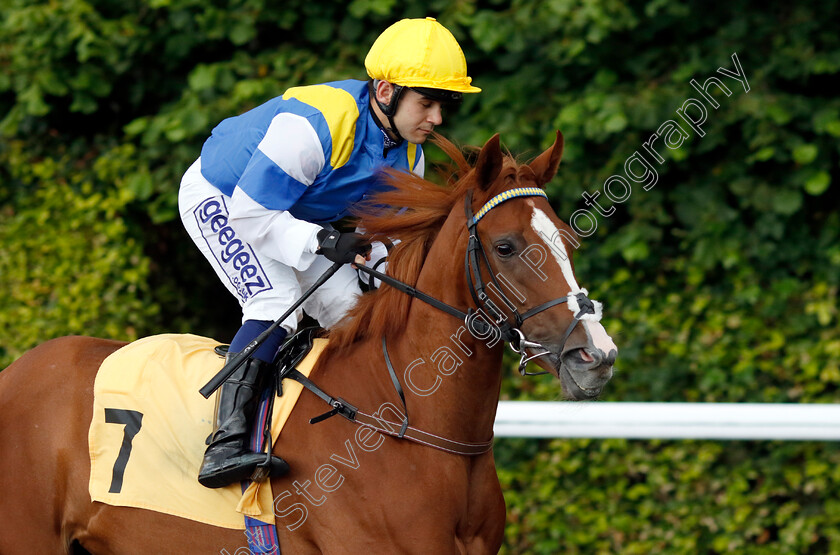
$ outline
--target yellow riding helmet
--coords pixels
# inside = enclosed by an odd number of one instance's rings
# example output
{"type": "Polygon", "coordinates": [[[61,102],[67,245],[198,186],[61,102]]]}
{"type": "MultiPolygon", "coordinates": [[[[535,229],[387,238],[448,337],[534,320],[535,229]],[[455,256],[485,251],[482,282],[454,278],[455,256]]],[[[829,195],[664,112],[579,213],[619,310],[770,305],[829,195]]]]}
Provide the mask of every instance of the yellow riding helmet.
{"type": "Polygon", "coordinates": [[[365,59],[365,65],[368,75],[373,79],[383,80],[400,86],[445,90],[464,93],[476,93],[482,90],[471,85],[471,79],[467,74],[466,61],[462,50],[453,35],[432,17],[421,19],[404,19],[388,27],[375,41],[365,59]]]}

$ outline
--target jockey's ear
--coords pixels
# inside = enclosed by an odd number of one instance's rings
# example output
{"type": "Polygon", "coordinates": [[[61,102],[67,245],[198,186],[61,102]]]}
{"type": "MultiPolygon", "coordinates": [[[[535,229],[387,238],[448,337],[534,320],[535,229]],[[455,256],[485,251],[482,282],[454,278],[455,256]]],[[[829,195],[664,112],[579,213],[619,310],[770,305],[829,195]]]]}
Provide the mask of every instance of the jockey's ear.
{"type": "Polygon", "coordinates": [[[556,133],[556,138],[554,144],[529,164],[535,175],[538,187],[544,187],[556,174],[559,163],[561,159],[564,145],[564,139],[562,133],[558,130],[556,133]]]}
{"type": "Polygon", "coordinates": [[[503,163],[503,158],[501,150],[499,134],[497,133],[487,141],[480,151],[475,167],[475,173],[478,187],[483,190],[487,190],[491,184],[495,182],[501,172],[503,163]]]}

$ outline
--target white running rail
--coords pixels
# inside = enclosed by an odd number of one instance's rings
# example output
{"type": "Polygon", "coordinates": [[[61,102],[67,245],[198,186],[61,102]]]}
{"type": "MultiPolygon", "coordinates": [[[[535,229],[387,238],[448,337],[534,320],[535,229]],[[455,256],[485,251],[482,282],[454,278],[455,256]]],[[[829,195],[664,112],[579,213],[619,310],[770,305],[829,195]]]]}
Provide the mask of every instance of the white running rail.
{"type": "Polygon", "coordinates": [[[777,440],[840,440],[840,404],[683,403],[557,402],[503,401],[499,404],[494,429],[496,437],[674,439],[777,440]]]}

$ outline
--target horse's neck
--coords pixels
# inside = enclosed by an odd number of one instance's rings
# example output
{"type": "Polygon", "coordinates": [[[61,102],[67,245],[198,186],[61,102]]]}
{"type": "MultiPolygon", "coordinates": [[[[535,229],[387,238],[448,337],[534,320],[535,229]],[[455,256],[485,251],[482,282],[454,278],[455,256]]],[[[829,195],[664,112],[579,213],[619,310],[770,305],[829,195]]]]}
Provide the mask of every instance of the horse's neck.
{"type": "Polygon", "coordinates": [[[501,383],[501,348],[490,348],[470,335],[463,323],[449,315],[414,301],[406,330],[396,343],[399,347],[400,366],[395,360],[394,367],[405,389],[410,425],[460,442],[481,442],[491,438],[501,383]]]}
{"type": "MultiPolygon", "coordinates": [[[[405,390],[411,425],[456,440],[468,442],[486,441],[491,435],[500,391],[503,342],[488,346],[490,342],[472,336],[462,321],[419,300],[413,299],[405,329],[395,343],[399,348],[400,365],[393,363],[405,390]]],[[[463,263],[464,251],[456,247],[454,256],[452,245],[466,246],[466,237],[457,221],[449,218],[429,252],[426,264],[417,281],[417,289],[464,310],[470,303],[463,263]]]]}
{"type": "MultiPolygon", "coordinates": [[[[487,343],[472,336],[462,321],[415,298],[411,302],[407,322],[399,334],[388,338],[387,347],[393,370],[404,391],[410,426],[452,440],[477,443],[491,438],[501,381],[502,346],[498,344],[488,347],[487,343]]],[[[360,341],[337,358],[323,359],[314,372],[313,380],[334,395],[343,396],[363,412],[382,411],[386,405],[403,410],[386,366],[380,337],[369,337],[360,341]],[[328,371],[333,368],[351,371],[328,371]]],[[[418,289],[464,311],[471,304],[462,262],[466,246],[466,235],[460,232],[464,224],[449,218],[442,228],[427,257],[427,261],[416,283],[418,289]],[[460,254],[452,252],[452,245],[461,245],[460,254]]],[[[387,415],[393,421],[393,411],[387,415]]]]}

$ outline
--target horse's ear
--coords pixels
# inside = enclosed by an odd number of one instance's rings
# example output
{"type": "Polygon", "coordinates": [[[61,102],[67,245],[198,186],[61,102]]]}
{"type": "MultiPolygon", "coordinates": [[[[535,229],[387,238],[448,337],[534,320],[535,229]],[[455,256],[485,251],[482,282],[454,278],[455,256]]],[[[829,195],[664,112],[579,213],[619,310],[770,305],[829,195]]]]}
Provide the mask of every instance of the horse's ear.
{"type": "Polygon", "coordinates": [[[488,189],[490,185],[496,181],[502,169],[503,163],[503,158],[501,150],[499,134],[497,133],[487,141],[480,151],[475,167],[475,173],[478,187],[483,190],[488,189]]]}
{"type": "Polygon", "coordinates": [[[556,138],[554,144],[528,165],[534,172],[538,186],[543,187],[555,176],[560,161],[562,156],[564,145],[564,139],[562,133],[558,130],[556,133],[556,138]]]}

